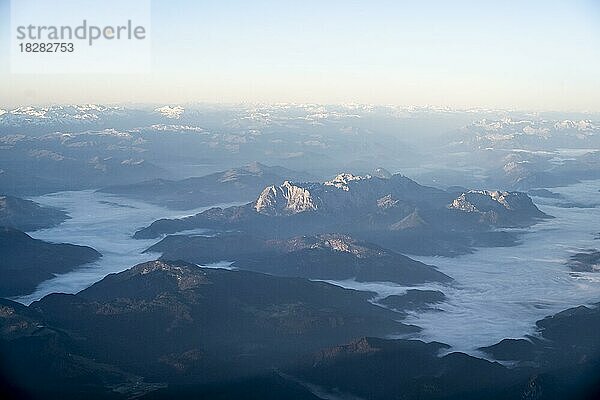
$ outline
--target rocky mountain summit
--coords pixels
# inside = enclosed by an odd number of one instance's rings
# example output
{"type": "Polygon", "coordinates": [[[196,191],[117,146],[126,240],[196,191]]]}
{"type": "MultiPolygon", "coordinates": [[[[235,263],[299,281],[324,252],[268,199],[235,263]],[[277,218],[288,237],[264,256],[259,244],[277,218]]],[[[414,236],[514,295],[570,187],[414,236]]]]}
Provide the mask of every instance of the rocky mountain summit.
{"type": "Polygon", "coordinates": [[[281,186],[277,186],[273,185],[268,187],[263,190],[255,202],[254,209],[261,214],[273,216],[294,214],[307,211],[314,211],[319,208],[311,194],[310,190],[293,184],[286,180],[281,186]]]}

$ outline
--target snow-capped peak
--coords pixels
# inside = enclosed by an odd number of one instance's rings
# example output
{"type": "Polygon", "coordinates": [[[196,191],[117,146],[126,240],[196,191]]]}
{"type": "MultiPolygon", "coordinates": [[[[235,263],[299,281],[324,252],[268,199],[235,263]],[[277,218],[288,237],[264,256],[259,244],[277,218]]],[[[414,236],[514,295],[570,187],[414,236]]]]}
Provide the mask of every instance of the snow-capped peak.
{"type": "Polygon", "coordinates": [[[578,121],[568,120],[564,120],[558,122],[553,125],[556,130],[563,130],[570,129],[568,130],[587,131],[592,131],[596,129],[596,127],[591,120],[582,120],[578,121]]]}
{"type": "Polygon", "coordinates": [[[183,107],[179,106],[175,106],[173,107],[166,105],[167,106],[160,107],[155,109],[154,111],[161,114],[166,117],[168,118],[175,119],[179,119],[183,113],[185,111],[183,107]]]}
{"type": "Polygon", "coordinates": [[[10,126],[37,125],[59,124],[68,123],[93,123],[104,117],[123,114],[125,110],[121,107],[112,107],[90,104],[83,105],[58,105],[46,107],[23,106],[15,108],[9,111],[5,110],[0,110],[0,124],[10,126]]]}
{"type": "Polygon", "coordinates": [[[358,176],[348,173],[340,173],[333,179],[324,183],[324,185],[336,187],[348,192],[350,182],[363,180],[367,179],[371,179],[371,175],[362,176],[358,176]]]}

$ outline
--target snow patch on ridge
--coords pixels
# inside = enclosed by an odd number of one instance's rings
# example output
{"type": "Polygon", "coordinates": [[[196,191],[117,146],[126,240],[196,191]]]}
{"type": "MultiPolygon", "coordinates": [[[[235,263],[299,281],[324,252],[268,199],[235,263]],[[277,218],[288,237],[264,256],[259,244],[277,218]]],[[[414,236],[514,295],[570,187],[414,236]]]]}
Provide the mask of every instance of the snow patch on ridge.
{"type": "Polygon", "coordinates": [[[179,106],[175,106],[173,107],[166,105],[167,106],[160,107],[155,109],[154,111],[161,114],[167,118],[174,119],[179,119],[184,112],[185,111],[183,107],[179,106]]]}
{"type": "Polygon", "coordinates": [[[342,173],[337,175],[334,179],[324,182],[324,185],[336,187],[348,192],[350,182],[363,180],[367,179],[371,179],[371,175],[362,176],[358,176],[348,173],[342,173]]]}

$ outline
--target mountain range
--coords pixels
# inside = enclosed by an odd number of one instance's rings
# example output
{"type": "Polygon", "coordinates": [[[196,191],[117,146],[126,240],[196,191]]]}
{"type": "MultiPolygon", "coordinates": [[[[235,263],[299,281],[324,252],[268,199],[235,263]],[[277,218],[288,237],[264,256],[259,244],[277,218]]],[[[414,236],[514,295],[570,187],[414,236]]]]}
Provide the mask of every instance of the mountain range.
{"type": "Polygon", "coordinates": [[[531,114],[498,110],[455,110],[446,108],[357,105],[316,105],[312,104],[244,106],[156,105],[136,108],[87,104],[40,107],[22,107],[0,111],[0,187],[4,193],[20,196],[66,190],[89,189],[159,179],[176,180],[221,171],[257,160],[265,163],[308,172],[321,179],[340,170],[352,170],[364,175],[380,165],[395,171],[408,171],[421,182],[443,187],[455,184],[523,190],[551,185],[563,185],[598,176],[598,146],[600,126],[596,115],[531,114]]]}
{"type": "Polygon", "coordinates": [[[294,184],[286,180],[281,186],[273,185],[264,189],[254,202],[245,205],[226,208],[214,208],[192,216],[179,219],[167,219],[159,220],[135,233],[134,238],[155,238],[161,235],[196,229],[207,229],[220,232],[229,231],[239,231],[266,239],[281,239],[301,235],[310,235],[335,232],[349,235],[401,253],[453,255],[468,252],[475,246],[494,245],[511,245],[516,239],[516,234],[498,230],[504,228],[526,227],[548,217],[536,207],[526,194],[517,192],[483,191],[467,191],[457,196],[454,192],[423,186],[408,178],[399,174],[384,178],[370,176],[360,177],[349,174],[340,174],[332,180],[323,183],[294,184]]]}
{"type": "Polygon", "coordinates": [[[155,261],[138,265],[121,273],[111,275],[75,295],[51,294],[27,307],[7,300],[0,300],[0,344],[4,361],[1,366],[10,365],[10,369],[1,372],[37,395],[47,395],[55,390],[76,397],[78,391],[84,389],[91,393],[115,390],[130,395],[140,388],[172,382],[204,383],[252,375],[257,372],[290,365],[320,348],[347,341],[358,336],[416,332],[418,328],[397,322],[395,313],[368,303],[373,294],[344,289],[325,283],[293,278],[282,278],[251,272],[201,268],[191,264],[155,261]]]}

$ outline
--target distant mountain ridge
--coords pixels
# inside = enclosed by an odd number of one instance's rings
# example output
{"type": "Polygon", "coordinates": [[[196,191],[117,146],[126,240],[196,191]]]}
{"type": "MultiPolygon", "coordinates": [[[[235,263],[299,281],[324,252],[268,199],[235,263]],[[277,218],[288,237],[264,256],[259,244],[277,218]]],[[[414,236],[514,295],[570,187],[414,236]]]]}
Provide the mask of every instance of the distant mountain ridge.
{"type": "Polygon", "coordinates": [[[289,177],[302,180],[311,178],[308,174],[294,171],[278,166],[269,166],[255,162],[238,168],[234,168],[200,177],[192,177],[177,181],[162,179],[156,179],[133,184],[111,186],[100,189],[101,192],[130,197],[176,209],[184,210],[217,204],[250,201],[254,199],[266,185],[279,184],[289,177]]]}

